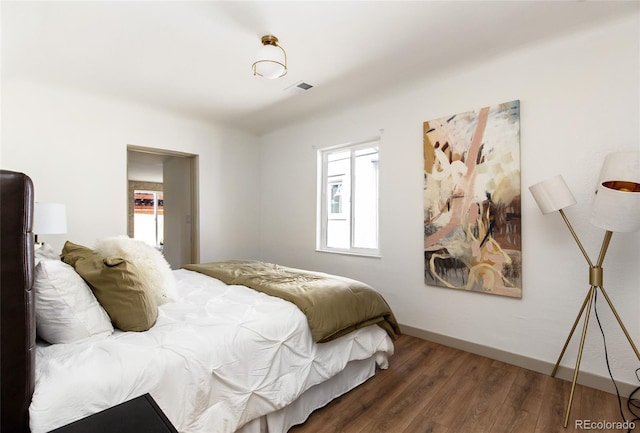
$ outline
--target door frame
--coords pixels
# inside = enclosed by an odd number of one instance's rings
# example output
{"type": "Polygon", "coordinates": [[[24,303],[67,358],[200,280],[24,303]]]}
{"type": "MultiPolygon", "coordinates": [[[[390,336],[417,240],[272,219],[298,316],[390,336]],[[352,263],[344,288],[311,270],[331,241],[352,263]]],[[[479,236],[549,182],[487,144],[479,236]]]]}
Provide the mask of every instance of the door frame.
{"type": "MultiPolygon", "coordinates": [[[[191,263],[199,263],[200,257],[199,202],[198,200],[199,194],[198,188],[199,184],[198,160],[199,156],[195,154],[141,146],[128,144],[127,147],[127,169],[129,164],[128,151],[132,152],[147,153],[162,156],[188,158],[190,165],[190,184],[191,194],[190,201],[191,207],[190,211],[191,217],[191,253],[191,263]]],[[[128,211],[133,205],[128,198],[128,191],[127,193],[128,211]]],[[[130,232],[129,221],[127,217],[127,231],[130,232]]],[[[129,184],[128,175],[127,176],[127,189],[129,184]]]]}

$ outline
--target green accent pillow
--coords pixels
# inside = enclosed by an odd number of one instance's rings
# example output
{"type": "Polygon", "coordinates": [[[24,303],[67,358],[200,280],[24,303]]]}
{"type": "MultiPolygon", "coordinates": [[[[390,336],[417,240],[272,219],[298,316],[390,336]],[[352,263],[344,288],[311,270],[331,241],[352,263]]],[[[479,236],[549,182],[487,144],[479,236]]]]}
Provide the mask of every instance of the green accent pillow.
{"type": "Polygon", "coordinates": [[[145,331],[149,329],[155,324],[158,314],[157,304],[149,287],[145,286],[138,276],[138,272],[134,264],[122,258],[101,256],[91,249],[67,241],[62,251],[61,257],[64,262],[74,267],[77,273],[88,283],[97,299],[109,315],[115,326],[124,331],[145,331]]]}

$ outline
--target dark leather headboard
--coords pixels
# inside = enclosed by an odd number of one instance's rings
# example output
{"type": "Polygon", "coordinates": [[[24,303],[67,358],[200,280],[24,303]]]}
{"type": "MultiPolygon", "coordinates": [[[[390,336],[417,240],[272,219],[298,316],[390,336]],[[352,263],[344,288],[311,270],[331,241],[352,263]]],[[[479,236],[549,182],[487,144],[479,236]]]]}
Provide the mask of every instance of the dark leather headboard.
{"type": "Polygon", "coordinates": [[[1,388],[0,401],[1,407],[0,432],[20,433],[29,432],[28,411],[34,388],[35,356],[35,314],[32,287],[34,272],[34,250],[32,229],[34,203],[32,179],[22,173],[0,170],[0,374],[1,388]]]}

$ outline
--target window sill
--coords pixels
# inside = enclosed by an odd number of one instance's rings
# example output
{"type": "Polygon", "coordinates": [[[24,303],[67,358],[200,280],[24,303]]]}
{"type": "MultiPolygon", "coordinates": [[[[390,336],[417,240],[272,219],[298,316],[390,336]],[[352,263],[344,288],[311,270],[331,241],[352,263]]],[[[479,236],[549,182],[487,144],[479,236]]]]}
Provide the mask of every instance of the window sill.
{"type": "Polygon", "coordinates": [[[369,253],[357,251],[340,250],[332,249],[322,249],[316,248],[315,252],[324,253],[337,254],[341,255],[356,256],[368,258],[381,259],[381,254],[378,252],[373,253],[369,253]]]}

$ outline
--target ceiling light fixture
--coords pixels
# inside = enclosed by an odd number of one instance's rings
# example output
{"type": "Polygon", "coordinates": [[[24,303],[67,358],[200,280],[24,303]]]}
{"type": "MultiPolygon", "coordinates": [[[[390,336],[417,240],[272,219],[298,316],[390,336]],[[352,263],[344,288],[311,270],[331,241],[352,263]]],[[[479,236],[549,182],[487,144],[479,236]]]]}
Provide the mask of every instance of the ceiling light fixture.
{"type": "Polygon", "coordinates": [[[260,39],[263,45],[260,49],[252,66],[254,75],[257,75],[269,79],[275,79],[284,76],[287,72],[286,52],[278,43],[277,37],[270,35],[265,35],[260,39]]]}

